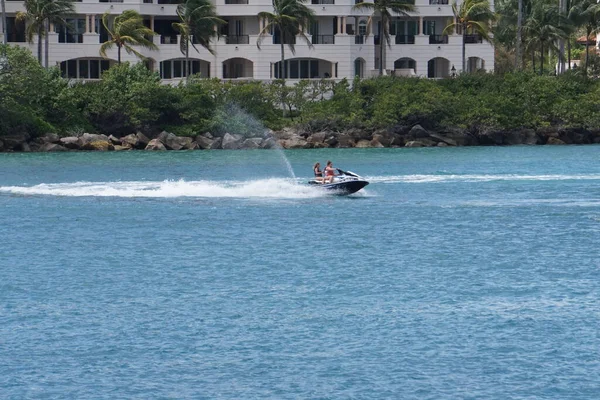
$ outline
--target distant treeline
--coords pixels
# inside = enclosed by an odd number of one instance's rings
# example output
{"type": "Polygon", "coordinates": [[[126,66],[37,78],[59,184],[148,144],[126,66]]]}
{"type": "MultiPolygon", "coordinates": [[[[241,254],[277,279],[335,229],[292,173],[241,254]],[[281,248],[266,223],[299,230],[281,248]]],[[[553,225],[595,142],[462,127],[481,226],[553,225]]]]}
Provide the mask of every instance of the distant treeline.
{"type": "Polygon", "coordinates": [[[352,81],[302,81],[290,87],[281,82],[225,82],[214,79],[191,78],[188,82],[173,86],[161,84],[158,75],[147,70],[142,64],[113,66],[98,82],[77,83],[61,78],[58,69],[43,69],[27,49],[9,46],[7,50],[9,63],[0,69],[0,136],[27,132],[31,137],[53,132],[65,137],[86,131],[120,136],[139,131],[149,135],[165,130],[181,135],[221,131],[244,134],[267,127],[273,130],[302,123],[308,130],[375,129],[419,123],[433,127],[490,128],[510,129],[519,127],[536,128],[552,126],[600,128],[600,83],[575,71],[559,76],[539,76],[523,72],[500,75],[477,73],[439,80],[385,77],[352,81]]]}

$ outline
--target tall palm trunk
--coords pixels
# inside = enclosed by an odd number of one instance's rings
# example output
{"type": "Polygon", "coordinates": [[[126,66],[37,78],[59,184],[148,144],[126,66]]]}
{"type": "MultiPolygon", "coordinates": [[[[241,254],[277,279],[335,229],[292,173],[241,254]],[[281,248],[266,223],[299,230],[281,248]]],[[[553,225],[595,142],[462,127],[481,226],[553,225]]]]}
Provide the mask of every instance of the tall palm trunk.
{"type": "Polygon", "coordinates": [[[571,46],[570,39],[567,43],[568,62],[568,68],[570,71],[571,67],[571,46]]]}
{"type": "Polygon", "coordinates": [[[383,49],[384,41],[382,36],[383,26],[383,18],[381,18],[378,29],[379,34],[380,48],[380,55],[379,76],[383,76],[383,49]]]}
{"type": "Polygon", "coordinates": [[[589,47],[590,29],[586,30],[586,52],[585,65],[585,69],[586,75],[587,75],[589,59],[589,47]]]}
{"type": "Polygon", "coordinates": [[[285,66],[284,47],[284,41],[283,32],[281,35],[281,57],[280,74],[280,79],[284,79],[286,78],[285,71],[285,66]]]}
{"type": "Polygon", "coordinates": [[[45,50],[44,65],[47,70],[49,66],[49,20],[45,20],[44,25],[45,36],[44,38],[45,46],[45,50]]]}
{"type": "Polygon", "coordinates": [[[120,66],[121,62],[121,50],[122,46],[121,44],[117,44],[118,52],[118,63],[120,66]]]}
{"type": "Polygon", "coordinates": [[[3,42],[4,45],[7,45],[7,33],[8,35],[6,24],[6,17],[5,0],[0,0],[1,14],[1,18],[0,23],[2,24],[3,42]]]}
{"type": "Polygon", "coordinates": [[[184,72],[187,82],[189,79],[189,46],[190,42],[189,38],[186,38],[186,44],[185,63],[184,72]]]}
{"type": "Polygon", "coordinates": [[[462,27],[462,72],[465,73],[466,71],[465,67],[466,65],[466,24],[463,24],[462,27]]]}
{"type": "Polygon", "coordinates": [[[38,40],[38,48],[37,50],[38,54],[37,54],[40,65],[43,65],[42,58],[42,49],[43,29],[43,25],[40,25],[38,28],[38,34],[37,32],[38,40]]]}
{"type": "Polygon", "coordinates": [[[536,69],[535,54],[535,49],[532,49],[532,66],[534,75],[536,73],[536,69]]]}
{"type": "Polygon", "coordinates": [[[522,29],[522,0],[518,0],[518,4],[517,27],[517,37],[516,44],[515,65],[515,69],[518,70],[520,69],[521,57],[521,51],[522,29]]]}

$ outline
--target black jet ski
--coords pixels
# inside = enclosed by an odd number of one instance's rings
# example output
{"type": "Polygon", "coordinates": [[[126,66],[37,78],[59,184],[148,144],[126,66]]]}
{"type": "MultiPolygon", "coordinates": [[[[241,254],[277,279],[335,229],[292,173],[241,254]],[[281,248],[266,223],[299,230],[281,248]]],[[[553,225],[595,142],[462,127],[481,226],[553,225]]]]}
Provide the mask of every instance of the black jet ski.
{"type": "Polygon", "coordinates": [[[307,183],[331,192],[332,194],[345,195],[354,193],[360,190],[370,183],[355,173],[348,171],[344,171],[336,167],[337,174],[331,183],[323,183],[322,180],[312,179],[307,183]]]}

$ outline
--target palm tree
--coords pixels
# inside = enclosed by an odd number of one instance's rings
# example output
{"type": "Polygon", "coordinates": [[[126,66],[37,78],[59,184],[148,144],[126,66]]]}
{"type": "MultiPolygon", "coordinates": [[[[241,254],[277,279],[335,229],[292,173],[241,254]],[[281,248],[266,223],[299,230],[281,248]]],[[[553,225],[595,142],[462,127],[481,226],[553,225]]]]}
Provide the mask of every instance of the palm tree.
{"type": "Polygon", "coordinates": [[[0,0],[1,16],[1,18],[0,22],[2,25],[3,31],[2,29],[3,37],[3,43],[6,47],[7,43],[7,36],[6,21],[6,17],[5,0],[0,0]]]}
{"type": "Polygon", "coordinates": [[[75,13],[75,9],[73,0],[25,0],[24,4],[26,11],[17,13],[17,19],[27,21],[26,35],[29,42],[33,42],[33,36],[37,34],[38,40],[38,60],[42,65],[42,38],[45,37],[45,60],[44,65],[48,68],[48,56],[49,52],[48,33],[50,23],[63,25],[67,25],[66,18],[67,16],[75,13]]]}
{"type": "Polygon", "coordinates": [[[272,32],[280,32],[281,61],[279,77],[285,80],[285,62],[284,45],[287,44],[293,54],[295,54],[295,39],[297,35],[306,42],[310,49],[313,45],[302,29],[308,27],[314,20],[314,11],[309,8],[304,4],[307,0],[272,0],[273,12],[259,12],[258,17],[266,21],[264,28],[260,31],[257,41],[257,46],[259,49],[264,37],[272,32]]]}
{"type": "Polygon", "coordinates": [[[24,0],[25,12],[18,12],[16,16],[19,21],[27,21],[26,32],[26,38],[29,43],[33,43],[33,37],[37,34],[38,40],[37,56],[39,64],[42,64],[42,38],[44,35],[44,22],[46,18],[45,10],[48,4],[47,0],[24,0]]]}
{"type": "MultiPolygon", "coordinates": [[[[567,28],[568,24],[560,13],[556,4],[535,3],[524,27],[523,28],[529,47],[533,53],[538,46],[540,50],[540,76],[544,72],[544,57],[545,51],[551,49],[558,52],[556,44],[559,40],[568,36],[567,28]]],[[[534,71],[535,69],[535,59],[534,61],[534,71]]]]}
{"type": "Polygon", "coordinates": [[[143,55],[134,49],[133,46],[138,46],[152,50],[158,50],[158,48],[149,37],[154,36],[156,33],[143,24],[143,19],[137,11],[133,10],[126,10],[121,14],[112,19],[109,11],[105,12],[102,17],[102,23],[108,34],[109,40],[103,43],[100,48],[100,55],[104,58],[108,58],[106,52],[116,44],[118,51],[118,64],[121,64],[121,51],[123,47],[128,54],[132,54],[141,59],[146,59],[143,55]]]}
{"type": "Polygon", "coordinates": [[[372,11],[372,15],[369,18],[368,25],[371,25],[374,16],[380,16],[380,22],[378,32],[380,43],[380,52],[379,75],[383,75],[383,70],[385,65],[384,54],[384,37],[388,47],[391,47],[389,27],[392,18],[392,14],[396,15],[409,16],[408,12],[414,12],[416,8],[411,0],[374,0],[374,3],[363,2],[356,4],[353,8],[353,10],[365,10],[372,11]]]}
{"type": "Polygon", "coordinates": [[[579,26],[581,26],[585,29],[586,37],[586,56],[585,63],[587,72],[589,60],[589,44],[591,36],[600,32],[600,4],[595,1],[597,0],[578,0],[572,7],[569,14],[569,19],[579,26]]]}
{"type": "Polygon", "coordinates": [[[495,20],[495,16],[490,7],[489,0],[465,0],[458,6],[456,0],[452,4],[452,8],[455,19],[444,28],[444,35],[459,28],[462,34],[462,71],[465,72],[466,60],[466,37],[469,32],[479,34],[485,41],[490,41],[491,23],[495,20]]]}
{"type": "Polygon", "coordinates": [[[171,25],[181,34],[180,45],[180,49],[186,60],[185,62],[184,73],[187,79],[189,76],[189,48],[190,44],[198,52],[194,42],[198,43],[212,54],[216,54],[210,46],[211,39],[217,36],[217,31],[213,28],[227,22],[219,18],[215,10],[215,6],[208,0],[188,0],[178,5],[176,11],[180,21],[171,25]]]}
{"type": "Polygon", "coordinates": [[[74,0],[46,0],[50,3],[46,10],[46,18],[44,22],[45,52],[45,59],[44,64],[45,68],[49,68],[49,35],[48,37],[50,23],[57,25],[67,26],[66,17],[75,13],[75,9],[74,0]]]}

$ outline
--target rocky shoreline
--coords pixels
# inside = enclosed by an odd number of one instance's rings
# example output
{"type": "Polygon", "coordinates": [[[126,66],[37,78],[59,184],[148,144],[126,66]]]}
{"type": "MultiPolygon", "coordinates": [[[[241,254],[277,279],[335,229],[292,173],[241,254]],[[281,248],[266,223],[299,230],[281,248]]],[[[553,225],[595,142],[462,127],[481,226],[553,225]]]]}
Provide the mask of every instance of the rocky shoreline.
{"type": "Polygon", "coordinates": [[[569,128],[551,127],[540,129],[492,130],[468,130],[456,128],[440,129],[427,129],[417,124],[412,126],[399,125],[386,130],[367,131],[359,129],[350,129],[343,131],[324,130],[312,132],[297,128],[288,128],[281,131],[265,130],[262,134],[249,137],[230,133],[219,134],[203,133],[193,137],[183,137],[164,131],[157,135],[149,135],[139,132],[120,137],[86,133],[75,136],[60,136],[54,133],[33,139],[27,134],[21,133],[0,137],[0,152],[48,152],[71,151],[121,151],[136,150],[159,151],[173,150],[244,149],[266,149],[279,148],[290,149],[335,148],[437,147],[456,146],[544,145],[587,144],[600,143],[600,129],[592,130],[580,128],[569,128]]]}

